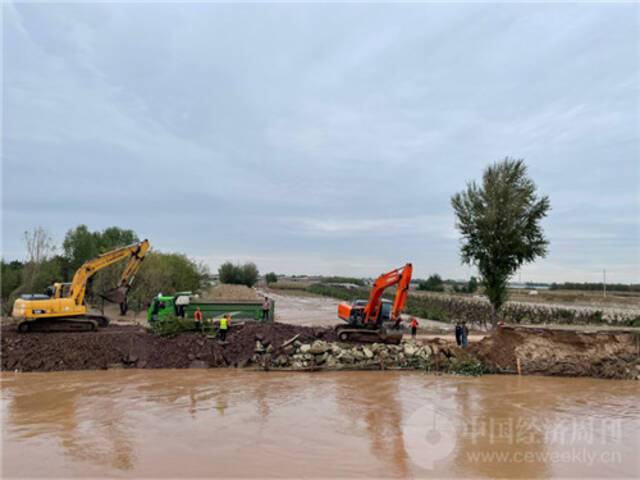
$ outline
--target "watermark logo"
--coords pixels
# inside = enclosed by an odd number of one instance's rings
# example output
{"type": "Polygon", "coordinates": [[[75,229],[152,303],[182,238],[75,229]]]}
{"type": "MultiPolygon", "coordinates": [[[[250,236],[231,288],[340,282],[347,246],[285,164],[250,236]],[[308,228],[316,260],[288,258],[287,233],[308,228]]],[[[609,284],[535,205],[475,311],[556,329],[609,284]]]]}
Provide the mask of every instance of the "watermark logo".
{"type": "Polygon", "coordinates": [[[462,419],[450,418],[446,411],[429,404],[414,411],[403,425],[405,448],[412,461],[418,466],[426,470],[435,470],[436,463],[452,455],[459,441],[463,462],[469,464],[544,464],[548,465],[573,463],[589,466],[623,464],[621,440],[623,436],[622,420],[597,417],[566,416],[562,418],[511,416],[473,416],[462,419]]]}
{"type": "Polygon", "coordinates": [[[456,433],[451,421],[445,415],[432,405],[426,405],[414,411],[414,412],[406,421],[403,426],[406,451],[415,464],[426,470],[433,470],[436,462],[447,457],[454,451],[456,443],[456,433]]]}

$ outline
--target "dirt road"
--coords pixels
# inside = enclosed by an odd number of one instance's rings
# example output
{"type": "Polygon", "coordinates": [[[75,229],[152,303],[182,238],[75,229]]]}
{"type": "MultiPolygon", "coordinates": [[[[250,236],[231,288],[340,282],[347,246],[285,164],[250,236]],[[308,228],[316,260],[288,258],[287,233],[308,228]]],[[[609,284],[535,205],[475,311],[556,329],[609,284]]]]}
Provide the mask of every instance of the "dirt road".
{"type": "MultiPolygon", "coordinates": [[[[337,316],[337,308],[340,300],[308,294],[280,293],[271,290],[264,293],[276,302],[276,321],[304,326],[331,327],[343,322],[337,316]]],[[[453,334],[454,326],[450,324],[426,319],[418,318],[419,324],[419,338],[434,338],[443,334],[453,334]]],[[[479,340],[484,336],[480,335],[473,339],[479,340]]]]}

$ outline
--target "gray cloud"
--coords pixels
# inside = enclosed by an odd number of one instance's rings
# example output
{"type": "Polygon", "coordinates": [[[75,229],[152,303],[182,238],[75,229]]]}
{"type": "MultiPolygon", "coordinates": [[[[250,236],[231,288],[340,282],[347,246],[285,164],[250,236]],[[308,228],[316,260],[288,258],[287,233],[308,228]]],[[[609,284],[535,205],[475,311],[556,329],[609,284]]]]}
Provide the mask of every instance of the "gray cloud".
{"type": "Polygon", "coordinates": [[[473,270],[460,266],[449,197],[479,175],[488,163],[508,155],[526,158],[541,191],[551,196],[553,211],[545,223],[551,242],[550,257],[525,269],[522,277],[534,280],[597,280],[605,267],[612,281],[640,281],[639,107],[640,60],[637,4],[446,5],[430,4],[375,5],[263,4],[63,4],[17,3],[4,5],[4,107],[2,171],[3,255],[22,256],[21,231],[41,223],[52,230],[59,242],[67,229],[83,222],[96,229],[115,224],[133,228],[160,249],[180,249],[215,266],[224,259],[255,259],[262,270],[373,275],[410,259],[420,275],[468,276],[473,270]]]}

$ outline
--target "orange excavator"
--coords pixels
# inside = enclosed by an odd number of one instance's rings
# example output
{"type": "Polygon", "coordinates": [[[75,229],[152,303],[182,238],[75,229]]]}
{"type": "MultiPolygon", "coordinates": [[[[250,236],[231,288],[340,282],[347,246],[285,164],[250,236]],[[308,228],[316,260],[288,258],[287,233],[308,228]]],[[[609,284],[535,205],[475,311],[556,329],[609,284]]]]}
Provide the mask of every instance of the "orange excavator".
{"type": "Polygon", "coordinates": [[[408,262],[406,265],[379,276],[371,289],[368,301],[362,300],[357,300],[353,303],[339,303],[337,316],[349,324],[336,326],[336,334],[341,341],[354,341],[393,343],[399,343],[402,337],[402,331],[400,327],[400,315],[406,302],[412,274],[412,265],[408,262]],[[381,298],[386,289],[397,285],[395,297],[393,302],[381,298]],[[392,327],[387,329],[386,324],[392,327]]]}

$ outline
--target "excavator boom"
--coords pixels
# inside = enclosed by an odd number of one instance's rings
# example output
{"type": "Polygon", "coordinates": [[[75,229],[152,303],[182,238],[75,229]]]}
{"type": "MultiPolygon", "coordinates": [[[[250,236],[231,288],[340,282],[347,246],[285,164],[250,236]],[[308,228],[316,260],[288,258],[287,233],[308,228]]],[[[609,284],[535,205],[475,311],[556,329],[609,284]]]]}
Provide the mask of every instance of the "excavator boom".
{"type": "Polygon", "coordinates": [[[412,274],[412,265],[408,263],[403,267],[399,268],[387,273],[380,275],[373,285],[368,302],[364,310],[365,315],[364,322],[367,323],[374,319],[378,319],[381,305],[380,301],[386,289],[394,285],[398,285],[391,313],[391,319],[394,320],[398,318],[405,304],[412,274]]]}

